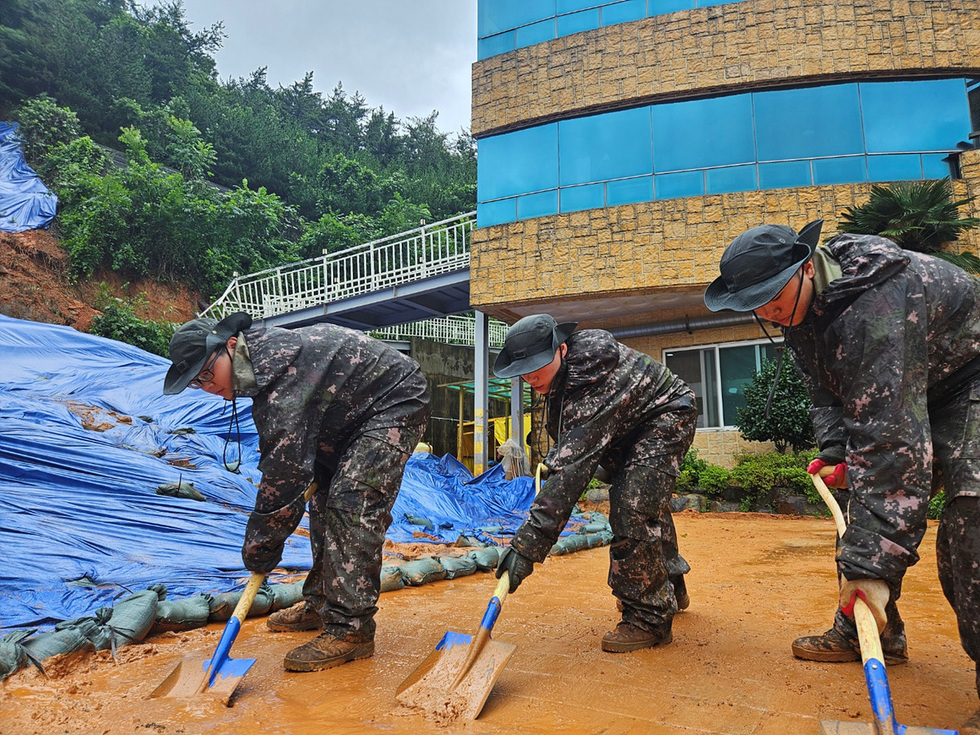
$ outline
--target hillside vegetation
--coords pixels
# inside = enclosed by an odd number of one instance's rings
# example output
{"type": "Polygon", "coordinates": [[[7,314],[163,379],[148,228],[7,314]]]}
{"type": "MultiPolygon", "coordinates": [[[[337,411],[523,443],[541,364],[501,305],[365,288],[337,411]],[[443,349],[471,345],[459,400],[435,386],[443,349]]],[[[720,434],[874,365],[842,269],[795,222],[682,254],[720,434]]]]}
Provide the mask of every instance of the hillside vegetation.
{"type": "Polygon", "coordinates": [[[404,121],[337,86],[328,97],[314,91],[312,73],[290,85],[270,88],[261,62],[248,78],[220,82],[214,56],[224,37],[221,23],[194,34],[189,30],[180,1],[145,9],[123,0],[5,0],[0,17],[0,119],[18,121],[28,161],[60,198],[55,229],[68,255],[67,274],[78,283],[110,271],[124,283],[154,278],[186,286],[209,302],[221,293],[234,272],[245,273],[344,248],[475,209],[476,145],[467,133],[445,134],[436,127],[437,113],[404,121]]]}

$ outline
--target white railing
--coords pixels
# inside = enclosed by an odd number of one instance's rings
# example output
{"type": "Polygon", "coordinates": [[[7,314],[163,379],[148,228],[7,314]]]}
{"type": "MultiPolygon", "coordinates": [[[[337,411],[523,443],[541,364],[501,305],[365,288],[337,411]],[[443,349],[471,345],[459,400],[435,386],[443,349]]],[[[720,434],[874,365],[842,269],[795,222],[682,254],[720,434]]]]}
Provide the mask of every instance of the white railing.
{"type": "Polygon", "coordinates": [[[220,298],[203,312],[202,316],[220,318],[236,311],[245,311],[257,319],[268,318],[467,268],[470,256],[470,236],[476,220],[474,211],[412,230],[329,254],[243,276],[236,276],[220,298]]]}
{"type": "MultiPolygon", "coordinates": [[[[475,336],[475,318],[471,316],[448,316],[412,323],[373,330],[368,334],[379,339],[394,341],[406,341],[414,337],[445,343],[467,345],[473,345],[475,336]]],[[[488,322],[490,347],[502,347],[508,326],[509,325],[491,318],[488,322]]]]}

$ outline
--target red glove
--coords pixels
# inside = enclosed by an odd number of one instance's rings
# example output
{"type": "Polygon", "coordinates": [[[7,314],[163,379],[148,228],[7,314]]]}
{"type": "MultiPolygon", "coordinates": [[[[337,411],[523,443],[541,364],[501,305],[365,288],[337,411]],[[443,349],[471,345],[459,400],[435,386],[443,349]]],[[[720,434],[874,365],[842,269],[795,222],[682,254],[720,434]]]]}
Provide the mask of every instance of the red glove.
{"type": "Polygon", "coordinates": [[[846,487],[846,465],[844,462],[834,465],[829,465],[822,460],[818,459],[814,459],[808,466],[807,471],[810,474],[817,474],[824,479],[827,486],[834,489],[846,487]]]}

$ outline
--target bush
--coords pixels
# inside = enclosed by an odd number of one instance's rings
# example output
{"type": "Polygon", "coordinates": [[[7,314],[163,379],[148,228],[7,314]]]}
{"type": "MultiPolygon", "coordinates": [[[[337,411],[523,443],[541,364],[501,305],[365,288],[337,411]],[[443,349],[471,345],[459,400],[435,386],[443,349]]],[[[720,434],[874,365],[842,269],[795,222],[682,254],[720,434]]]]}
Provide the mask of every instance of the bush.
{"type": "Polygon", "coordinates": [[[751,382],[743,388],[747,406],[736,409],[736,425],[745,439],[755,441],[772,441],[779,452],[784,452],[791,446],[795,452],[809,448],[816,444],[809,412],[812,404],[801,378],[789,360],[784,360],[768,417],[766,415],[766,404],[776,372],[777,362],[766,360],[751,382]]]}
{"type": "Polygon", "coordinates": [[[700,486],[700,479],[701,475],[709,466],[708,461],[698,458],[698,450],[694,449],[690,449],[686,454],[682,461],[679,475],[676,485],[678,489],[696,487],[700,486]]]}
{"type": "Polygon", "coordinates": [[[106,286],[102,283],[99,294],[99,304],[103,313],[93,319],[91,332],[96,335],[131,344],[146,351],[166,357],[169,356],[169,342],[177,325],[140,319],[136,314],[136,309],[146,305],[145,295],[142,294],[133,301],[123,301],[110,295],[106,286]]]}
{"type": "Polygon", "coordinates": [[[703,494],[711,496],[720,496],[730,485],[729,472],[725,469],[719,466],[713,465],[709,465],[700,472],[699,488],[703,494]]]}
{"type": "Polygon", "coordinates": [[[737,455],[735,468],[729,473],[729,483],[743,490],[743,504],[757,503],[768,495],[777,487],[785,487],[796,493],[804,494],[811,500],[811,493],[816,494],[806,469],[806,454],[783,454],[776,451],[765,454],[757,455],[737,455]]]}
{"type": "Polygon", "coordinates": [[[940,490],[937,494],[930,499],[928,507],[928,518],[931,519],[936,520],[940,519],[945,506],[946,500],[944,490],[940,490]]]}

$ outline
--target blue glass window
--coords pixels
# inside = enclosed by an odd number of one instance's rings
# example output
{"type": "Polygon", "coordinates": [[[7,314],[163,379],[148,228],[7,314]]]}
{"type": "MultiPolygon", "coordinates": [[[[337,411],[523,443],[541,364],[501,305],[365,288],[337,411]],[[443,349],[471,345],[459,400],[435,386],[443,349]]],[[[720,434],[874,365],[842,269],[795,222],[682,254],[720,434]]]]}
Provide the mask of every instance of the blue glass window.
{"type": "Polygon", "coordinates": [[[477,26],[478,37],[482,38],[555,16],[555,0],[479,0],[477,26]]]}
{"type": "Polygon", "coordinates": [[[707,194],[716,194],[757,189],[756,165],[747,165],[711,169],[705,172],[707,194]]]}
{"type": "Polygon", "coordinates": [[[656,199],[663,199],[693,196],[699,196],[704,194],[704,174],[702,170],[654,176],[656,199]]]}
{"type": "Polygon", "coordinates": [[[516,46],[515,32],[511,31],[486,38],[479,39],[478,44],[478,50],[479,58],[483,59],[498,54],[514,50],[516,46]]]}
{"type": "Polygon", "coordinates": [[[654,172],[663,172],[755,161],[755,149],[753,137],[750,94],[657,105],[651,107],[654,133],[654,172]]]}
{"type": "Polygon", "coordinates": [[[555,10],[558,15],[570,13],[581,10],[598,7],[607,4],[611,0],[556,0],[555,10]]]}
{"type": "Polygon", "coordinates": [[[811,181],[810,163],[807,159],[803,161],[791,161],[772,163],[759,163],[759,184],[761,189],[769,189],[810,186],[811,181]]]}
{"type": "Polygon", "coordinates": [[[625,2],[621,2],[614,4],[602,7],[602,25],[605,26],[641,19],[646,17],[646,0],[625,0],[625,2]]]}
{"type": "Polygon", "coordinates": [[[767,161],[840,155],[863,152],[863,136],[857,83],[822,87],[761,92],[753,94],[759,161],[767,161]]]}
{"type": "Polygon", "coordinates": [[[516,46],[520,48],[545,42],[554,39],[556,35],[554,18],[548,20],[515,29],[516,46]]]}
{"type": "Polygon", "coordinates": [[[544,192],[522,196],[518,198],[517,211],[518,219],[526,219],[550,215],[558,213],[558,190],[544,192]]]}
{"type": "Polygon", "coordinates": [[[920,156],[915,154],[906,154],[904,155],[886,155],[868,156],[868,163],[869,181],[876,182],[911,180],[922,179],[922,169],[920,156]]]}
{"type": "Polygon", "coordinates": [[[561,37],[584,31],[595,29],[600,27],[600,13],[599,9],[591,9],[567,15],[559,15],[557,18],[557,37],[561,37]]]}
{"type": "Polygon", "coordinates": [[[868,153],[889,152],[947,150],[955,148],[957,142],[965,140],[970,131],[969,112],[965,84],[962,79],[946,80],[925,80],[905,82],[860,83],[860,91],[868,153]]]}
{"type": "Polygon", "coordinates": [[[646,176],[630,179],[611,181],[606,184],[606,194],[607,206],[614,206],[654,200],[653,177],[646,176]]]}
{"type": "Polygon", "coordinates": [[[560,172],[560,184],[564,186],[652,173],[652,150],[650,126],[650,108],[646,107],[558,122],[558,137],[560,172]]]}
{"type": "Polygon", "coordinates": [[[494,225],[507,223],[516,221],[517,215],[517,202],[516,198],[512,198],[490,202],[477,204],[477,227],[488,227],[494,225]]]}
{"type": "Polygon", "coordinates": [[[696,5],[695,0],[649,0],[648,7],[649,5],[648,14],[651,16],[670,13],[682,10],[693,9],[696,5]]]}
{"type": "Polygon", "coordinates": [[[850,157],[825,159],[817,159],[812,162],[814,185],[826,185],[846,183],[854,183],[868,181],[865,156],[854,156],[850,157]]]}
{"type": "Polygon", "coordinates": [[[568,187],[560,190],[560,212],[569,212],[604,207],[604,184],[593,184],[591,185],[568,187]]]}
{"type": "Polygon", "coordinates": [[[945,155],[938,154],[936,155],[922,155],[923,176],[927,179],[937,179],[951,176],[950,164],[946,159],[945,155]]]}
{"type": "Polygon", "coordinates": [[[479,160],[477,194],[478,201],[486,201],[540,190],[556,188],[558,183],[557,123],[545,125],[478,140],[478,156],[479,160]]]}

